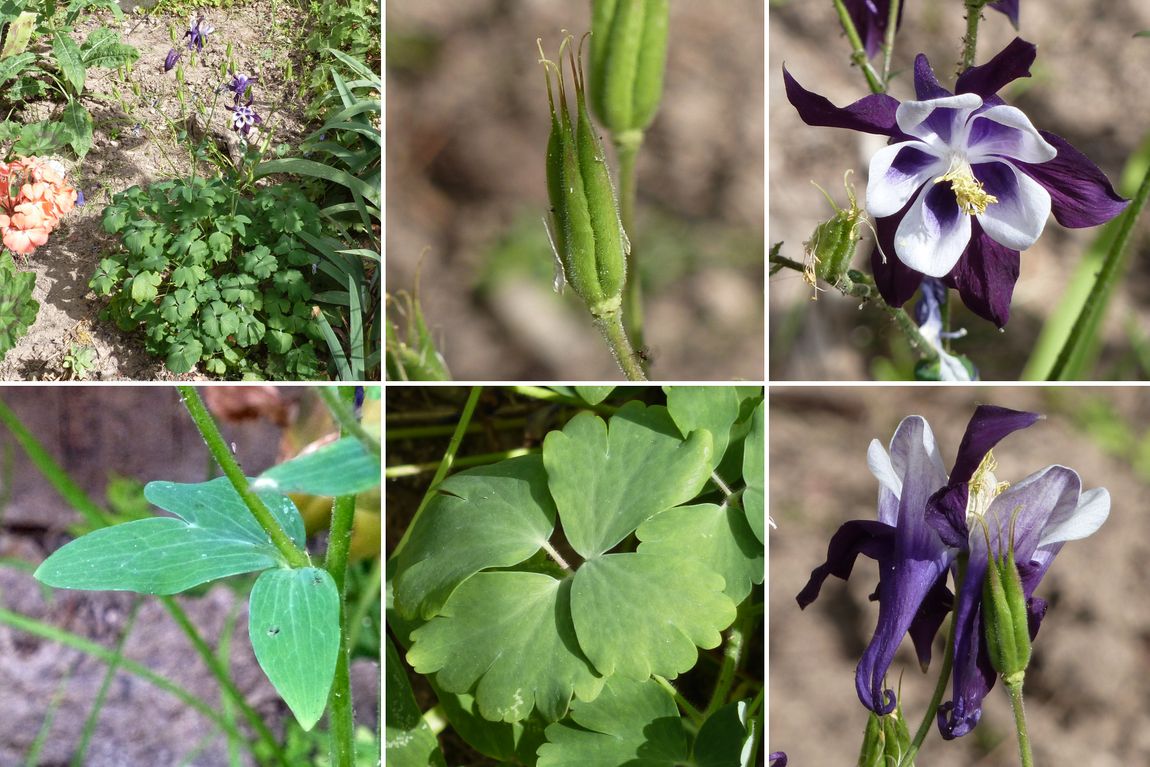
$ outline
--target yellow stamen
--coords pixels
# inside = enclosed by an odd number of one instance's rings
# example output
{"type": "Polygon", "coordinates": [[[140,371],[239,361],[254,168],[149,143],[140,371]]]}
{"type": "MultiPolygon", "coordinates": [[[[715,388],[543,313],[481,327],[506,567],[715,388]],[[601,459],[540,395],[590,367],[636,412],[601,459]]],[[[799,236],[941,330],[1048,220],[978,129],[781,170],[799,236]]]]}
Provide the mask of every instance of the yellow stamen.
{"type": "Polygon", "coordinates": [[[936,184],[945,181],[950,182],[960,208],[965,213],[972,215],[984,213],[988,206],[998,202],[996,197],[986,192],[983,184],[974,177],[971,167],[966,161],[954,155],[947,173],[933,180],[936,184]]]}
{"type": "Polygon", "coordinates": [[[1010,486],[1008,482],[998,482],[993,474],[998,464],[989,450],[981,462],[968,484],[968,499],[966,512],[968,523],[974,518],[984,518],[993,500],[1010,486]]]}

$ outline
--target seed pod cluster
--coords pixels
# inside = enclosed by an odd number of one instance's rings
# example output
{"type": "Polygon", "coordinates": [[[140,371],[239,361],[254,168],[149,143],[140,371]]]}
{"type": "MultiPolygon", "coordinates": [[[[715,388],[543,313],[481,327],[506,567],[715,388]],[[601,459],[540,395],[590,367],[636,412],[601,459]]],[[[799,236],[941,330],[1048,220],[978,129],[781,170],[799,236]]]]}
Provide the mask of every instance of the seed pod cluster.
{"type": "Polygon", "coordinates": [[[1014,559],[1014,550],[1012,541],[1007,550],[1000,556],[988,555],[988,564],[983,586],[983,602],[982,617],[988,653],[993,667],[1008,682],[1020,679],[1028,666],[1031,655],[1031,641],[1026,597],[1014,559]]]}
{"type": "Polygon", "coordinates": [[[592,0],[591,68],[590,72],[592,105],[601,122],[617,137],[627,132],[644,130],[652,120],[661,99],[667,48],[669,9],[669,0],[592,0]]]}
{"type": "Polygon", "coordinates": [[[540,41],[541,62],[545,69],[552,124],[547,150],[547,183],[552,215],[553,243],[566,280],[598,318],[618,311],[626,273],[626,259],[630,245],[621,223],[616,195],[606,162],[602,144],[593,127],[587,109],[580,51],[578,66],[571,39],[568,35],[561,44],[557,63],[545,59],[540,41]],[[561,61],[567,52],[576,96],[574,117],[570,114],[561,61]],[[553,75],[557,88],[552,87],[553,75]]]}
{"type": "MultiPolygon", "coordinates": [[[[911,739],[906,722],[899,707],[889,714],[881,716],[870,712],[858,761],[858,767],[889,767],[902,764],[902,759],[909,749],[911,739]]],[[[911,762],[908,767],[914,767],[911,762]]]]}

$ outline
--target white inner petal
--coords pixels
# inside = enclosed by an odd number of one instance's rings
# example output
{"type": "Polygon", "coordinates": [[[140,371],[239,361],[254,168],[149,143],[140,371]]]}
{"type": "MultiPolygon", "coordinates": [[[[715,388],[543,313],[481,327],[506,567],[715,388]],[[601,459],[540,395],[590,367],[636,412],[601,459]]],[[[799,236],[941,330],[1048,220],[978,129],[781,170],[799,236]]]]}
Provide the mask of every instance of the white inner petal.
{"type": "Polygon", "coordinates": [[[946,168],[946,161],[926,142],[910,141],[887,146],[875,153],[870,162],[866,198],[866,210],[875,217],[883,217],[895,214],[908,203],[917,190],[946,168]],[[904,150],[909,153],[917,151],[930,156],[933,161],[908,174],[895,167],[895,161],[904,150]]]}
{"type": "Polygon", "coordinates": [[[1007,127],[1006,131],[999,130],[989,132],[985,137],[971,136],[967,152],[972,163],[977,163],[993,157],[1006,157],[1029,163],[1043,163],[1052,160],[1057,154],[1057,150],[1041,136],[1023,112],[1014,107],[999,104],[969,118],[969,135],[975,133],[978,121],[985,120],[1007,127]]]}
{"type": "Polygon", "coordinates": [[[895,249],[897,257],[910,268],[931,277],[944,277],[953,269],[969,242],[971,234],[970,216],[960,213],[955,205],[956,219],[942,222],[923,203],[935,185],[927,185],[918,195],[896,230],[895,239],[895,249]]]}
{"type": "Polygon", "coordinates": [[[965,127],[971,113],[982,105],[982,100],[977,94],[962,94],[958,95],[922,101],[906,101],[901,103],[896,110],[896,123],[903,132],[920,139],[935,147],[940,153],[956,139],[963,139],[965,135],[965,127]],[[945,142],[931,126],[924,124],[937,109],[955,110],[950,117],[951,142],[945,142]]]}
{"type": "Polygon", "coordinates": [[[994,165],[1009,169],[1017,186],[1008,193],[992,188],[987,190],[996,195],[997,203],[988,206],[983,213],[977,215],[980,224],[988,236],[1010,249],[1022,251],[1032,246],[1042,232],[1051,210],[1051,198],[1049,192],[1040,184],[1029,176],[1017,170],[1012,164],[999,161],[994,165]]]}

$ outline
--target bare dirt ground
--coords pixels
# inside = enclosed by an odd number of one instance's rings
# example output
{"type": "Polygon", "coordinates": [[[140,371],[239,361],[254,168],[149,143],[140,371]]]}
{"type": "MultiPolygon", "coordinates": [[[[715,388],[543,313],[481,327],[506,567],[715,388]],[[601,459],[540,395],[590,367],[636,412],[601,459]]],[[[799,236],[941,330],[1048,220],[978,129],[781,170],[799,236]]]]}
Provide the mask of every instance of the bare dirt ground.
{"type": "MultiPolygon", "coordinates": [[[[854,669],[873,632],[878,607],[867,599],[878,580],[873,561],[860,556],[849,583],[830,577],[818,601],[801,612],[794,599],[824,557],[830,536],[847,519],[874,519],[878,484],[866,467],[866,449],[873,437],[886,446],[902,416],[919,413],[929,421],[948,469],[975,404],[988,403],[1046,413],[1047,419],[1007,438],[995,451],[999,479],[1016,481],[1048,465],[1062,462],[1080,473],[1084,487],[1106,487],[1113,497],[1110,518],[1093,537],[1067,544],[1037,590],[1050,603],[1026,678],[1027,711],[1036,764],[1111,767],[1150,763],[1150,735],[1142,724],[1150,689],[1150,615],[1144,608],[1145,578],[1150,546],[1143,506],[1148,493],[1145,450],[1150,398],[1139,389],[995,389],[823,388],[772,393],[770,413],[770,512],[779,529],[771,531],[769,558],[769,663],[770,697],[769,750],[786,750],[793,765],[854,765],[868,714],[855,696],[854,669]],[[1133,446],[1122,435],[1128,431],[1142,447],[1133,446]],[[1103,408],[1112,412],[1105,422],[1097,416],[1103,408]]],[[[933,727],[917,763],[941,767],[1008,767],[1019,764],[1010,705],[1001,684],[986,699],[982,720],[973,733],[947,744],[933,727]]],[[[921,675],[909,642],[904,643],[891,669],[890,683],[901,686],[901,700],[913,732],[933,689],[943,644],[938,638],[930,675],[921,675]]]]}
{"type": "MultiPolygon", "coordinates": [[[[614,379],[621,375],[576,297],[557,298],[552,291],[552,259],[541,219],[547,210],[544,162],[550,115],[535,38],[554,56],[564,27],[578,38],[589,26],[588,3],[490,0],[462,3],[439,0],[395,0],[388,2],[387,287],[391,294],[414,288],[418,274],[425,314],[456,379],[559,380],[614,379]]],[[[643,260],[652,375],[658,379],[760,379],[763,371],[763,247],[762,2],[742,0],[719,3],[672,3],[664,99],[639,156],[637,230],[631,237],[643,260]]]]}
{"type": "MultiPolygon", "coordinates": [[[[31,569],[70,538],[67,530],[80,519],[43,479],[4,430],[0,443],[6,458],[0,487],[5,501],[0,511],[0,607],[71,632],[112,650],[125,632],[132,605],[139,603],[139,612],[124,648],[124,656],[169,679],[210,704],[220,705],[219,686],[158,599],[121,592],[93,592],[46,589],[31,577],[31,569]]],[[[203,481],[209,460],[201,438],[178,402],[178,393],[169,387],[19,388],[5,390],[3,400],[90,496],[100,501],[113,474],[138,480],[203,481]]],[[[5,693],[4,714],[0,719],[0,765],[25,764],[30,747],[48,718],[46,741],[37,765],[69,765],[108,665],[87,654],[6,625],[0,627],[0,689],[5,693]]],[[[84,764],[99,767],[194,765],[198,767],[223,767],[230,764],[226,739],[213,723],[170,694],[131,674],[119,672],[112,681],[84,764]]],[[[229,618],[235,618],[229,664],[237,688],[276,733],[291,716],[255,661],[247,634],[247,596],[225,582],[211,586],[204,594],[174,597],[214,648],[229,618]]],[[[258,473],[277,461],[284,430],[264,419],[220,426],[248,473],[258,473]]],[[[380,665],[360,659],[353,662],[353,684],[358,722],[372,728],[378,719],[380,665]]],[[[295,408],[305,395],[301,389],[278,387],[285,402],[295,408]]]]}
{"type": "MultiPolygon", "coordinates": [[[[1017,35],[1039,46],[1032,77],[1003,92],[1008,102],[1023,109],[1037,127],[1062,135],[1094,161],[1117,184],[1127,158],[1144,142],[1150,117],[1144,73],[1150,65],[1150,44],[1132,33],[1150,27],[1150,6],[1140,0],[1117,0],[1103,4],[1052,0],[1022,4],[1021,32],[1016,33],[1004,15],[987,10],[980,32],[978,61],[984,62],[1017,35]]],[[[785,97],[781,77],[783,63],[799,82],[841,106],[868,94],[862,74],[849,65],[849,48],[830,2],[784,2],[772,2],[768,80],[770,113],[769,242],[783,242],[782,254],[801,261],[802,243],[832,211],[812,179],[844,205],[843,172],[853,168],[857,193],[863,198],[869,157],[885,142],[881,137],[804,125],[785,97]]],[[[891,344],[906,349],[897,330],[878,309],[858,310],[858,302],[830,292],[810,302],[811,290],[797,273],[785,270],[770,280],[771,351],[770,370],[772,380],[849,380],[875,377],[874,357],[890,354],[891,344]]],[[[972,335],[955,346],[960,352],[969,351],[986,381],[1016,379],[1096,229],[1066,230],[1051,219],[1037,245],[1024,253],[1009,323],[1004,334],[963,308],[955,316],[954,327],[966,327],[972,335]]],[[[891,90],[899,100],[912,95],[911,68],[915,54],[925,52],[945,86],[952,84],[964,28],[961,3],[907,3],[892,70],[900,73],[891,90]]],[[[1104,347],[1100,377],[1130,377],[1121,367],[1129,361],[1131,328],[1144,329],[1149,321],[1150,272],[1145,257],[1150,225],[1142,220],[1128,254],[1126,276],[1119,280],[1103,331],[1104,347]]],[[[868,233],[856,252],[855,267],[866,269],[872,241],[868,233]]]]}
{"type": "MultiPolygon", "coordinates": [[[[58,380],[69,375],[62,363],[72,343],[95,348],[96,365],[87,378],[109,380],[173,380],[177,378],[143,348],[143,341],[98,318],[105,302],[87,288],[99,261],[115,242],[101,227],[102,211],[117,191],[191,173],[189,149],[180,145],[169,121],[180,125],[189,113],[179,104],[175,70],[165,73],[161,66],[172,44],[170,29],[179,41],[189,24],[185,17],[131,13],[119,24],[105,11],[84,17],[73,36],[79,42],[100,23],[120,32],[121,40],[138,48],[141,56],[124,78],[117,70],[89,69],[85,101],[95,120],[95,145],[81,163],[68,162],[76,186],[84,191],[86,204],[67,216],[47,244],[28,257],[27,268],[36,273],[35,297],[41,305],[36,321],[25,337],[0,362],[0,380],[58,380]]],[[[209,9],[205,15],[215,30],[194,66],[186,48],[182,58],[189,95],[210,106],[225,78],[221,73],[229,43],[239,71],[259,74],[255,107],[275,132],[274,143],[286,142],[294,146],[308,130],[303,115],[305,103],[298,92],[298,56],[293,55],[293,44],[300,33],[302,14],[294,4],[269,0],[249,0],[225,9],[209,9]],[[290,59],[296,58],[297,81],[285,78],[290,59]]],[[[221,142],[230,132],[222,95],[208,129],[221,142]]],[[[27,112],[32,120],[50,116],[52,104],[32,104],[27,112]]],[[[194,371],[179,378],[191,380],[204,377],[194,371]]],[[[199,172],[216,175],[219,169],[203,166],[199,172]]]]}

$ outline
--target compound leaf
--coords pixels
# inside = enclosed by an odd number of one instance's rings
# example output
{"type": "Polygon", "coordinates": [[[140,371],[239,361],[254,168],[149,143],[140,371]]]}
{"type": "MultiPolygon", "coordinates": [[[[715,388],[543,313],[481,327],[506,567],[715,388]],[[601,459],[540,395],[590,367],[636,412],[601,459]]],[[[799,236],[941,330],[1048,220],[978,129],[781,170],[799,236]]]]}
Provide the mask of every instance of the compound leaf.
{"type": "Polygon", "coordinates": [[[598,416],[585,412],[576,416],[560,431],[553,431],[544,439],[543,460],[566,537],[574,549],[587,560],[598,556],[620,542],[642,522],[656,513],[690,500],[700,490],[710,474],[711,436],[705,431],[696,431],[684,442],[665,408],[630,401],[611,418],[610,429],[598,416]]]}
{"type": "MultiPolygon", "coordinates": [[[[91,590],[122,590],[165,595],[178,593],[194,586],[232,575],[266,569],[281,563],[281,557],[225,477],[194,485],[152,481],[145,488],[146,499],[178,516],[146,519],[96,530],[71,542],[48,557],[35,573],[42,583],[58,587],[91,590]]],[[[303,522],[290,498],[269,496],[264,499],[290,536],[301,546],[304,538],[303,522]]]]}
{"type": "Polygon", "coordinates": [[[356,494],[371,489],[380,483],[380,459],[366,450],[363,444],[355,437],[346,437],[268,469],[253,484],[253,488],[272,490],[282,493],[303,493],[322,496],[334,496],[356,494]]]}
{"type": "Polygon", "coordinates": [[[724,580],[693,558],[679,561],[641,552],[613,554],[585,562],[575,574],[571,591],[571,611],[580,647],[602,675],[621,674],[638,681],[654,675],[672,678],[693,667],[697,659],[696,645],[708,649],[720,645],[720,631],[730,625],[736,615],[735,605],[723,592],[724,580]]]}
{"type": "Polygon", "coordinates": [[[339,597],[334,581],[325,569],[309,567],[296,569],[278,568],[262,572],[253,587],[250,598],[249,634],[255,655],[266,675],[305,731],[313,727],[325,710],[338,656],[340,636],[339,597]]]}
{"type": "Polygon", "coordinates": [[[636,532],[642,542],[638,551],[659,556],[671,561],[694,558],[714,572],[722,575],[725,581],[724,593],[735,603],[741,602],[750,592],[752,583],[761,583],[763,579],[764,549],[748,525],[744,511],[735,507],[701,504],[673,508],[659,514],[643,523],[636,532]]]}
{"type": "Polygon", "coordinates": [[[389,636],[386,645],[386,680],[385,749],[387,762],[394,767],[447,767],[435,735],[423,718],[402,663],[389,636]]]}
{"type": "Polygon", "coordinates": [[[435,615],[458,585],[487,567],[510,567],[530,557],[548,540],[554,526],[556,511],[547,489],[547,477],[540,455],[528,455],[461,472],[446,479],[411,529],[411,535],[398,557],[394,604],[401,614],[410,617],[419,614],[426,620],[435,615]]]}
{"type": "Polygon", "coordinates": [[[753,724],[748,721],[748,705],[746,701],[739,701],[720,708],[707,719],[700,728],[693,750],[694,764],[698,767],[749,767],[753,748],[753,724]]]}
{"type": "Polygon", "coordinates": [[[571,579],[557,580],[545,574],[518,572],[477,573],[458,587],[437,617],[413,632],[407,659],[419,674],[437,673],[436,682],[449,692],[464,693],[475,687],[474,695],[481,715],[491,721],[517,722],[528,718],[534,706],[550,722],[564,717],[573,694],[582,699],[593,699],[603,684],[578,646],[569,606],[571,579]]]}
{"type": "Polygon", "coordinates": [[[764,404],[760,403],[753,415],[751,432],[746,439],[744,450],[743,475],[747,485],[743,493],[743,503],[749,525],[761,542],[765,543],[764,466],[765,457],[764,442],[765,437],[764,418],[764,404]]]}
{"type": "Polygon", "coordinates": [[[675,767],[685,762],[687,757],[687,739],[673,698],[653,680],[638,682],[616,676],[609,678],[600,695],[592,702],[574,701],[570,720],[553,724],[546,729],[547,742],[539,748],[538,767],[585,767],[589,765],[626,765],[630,767],[675,767]]]}
{"type": "Polygon", "coordinates": [[[727,386],[701,386],[697,387],[676,386],[664,388],[667,398],[667,409],[676,426],[684,436],[698,429],[705,429],[711,433],[713,442],[712,458],[710,467],[712,471],[719,465],[728,446],[732,426],[738,418],[740,410],[740,400],[735,388],[727,386]]]}

